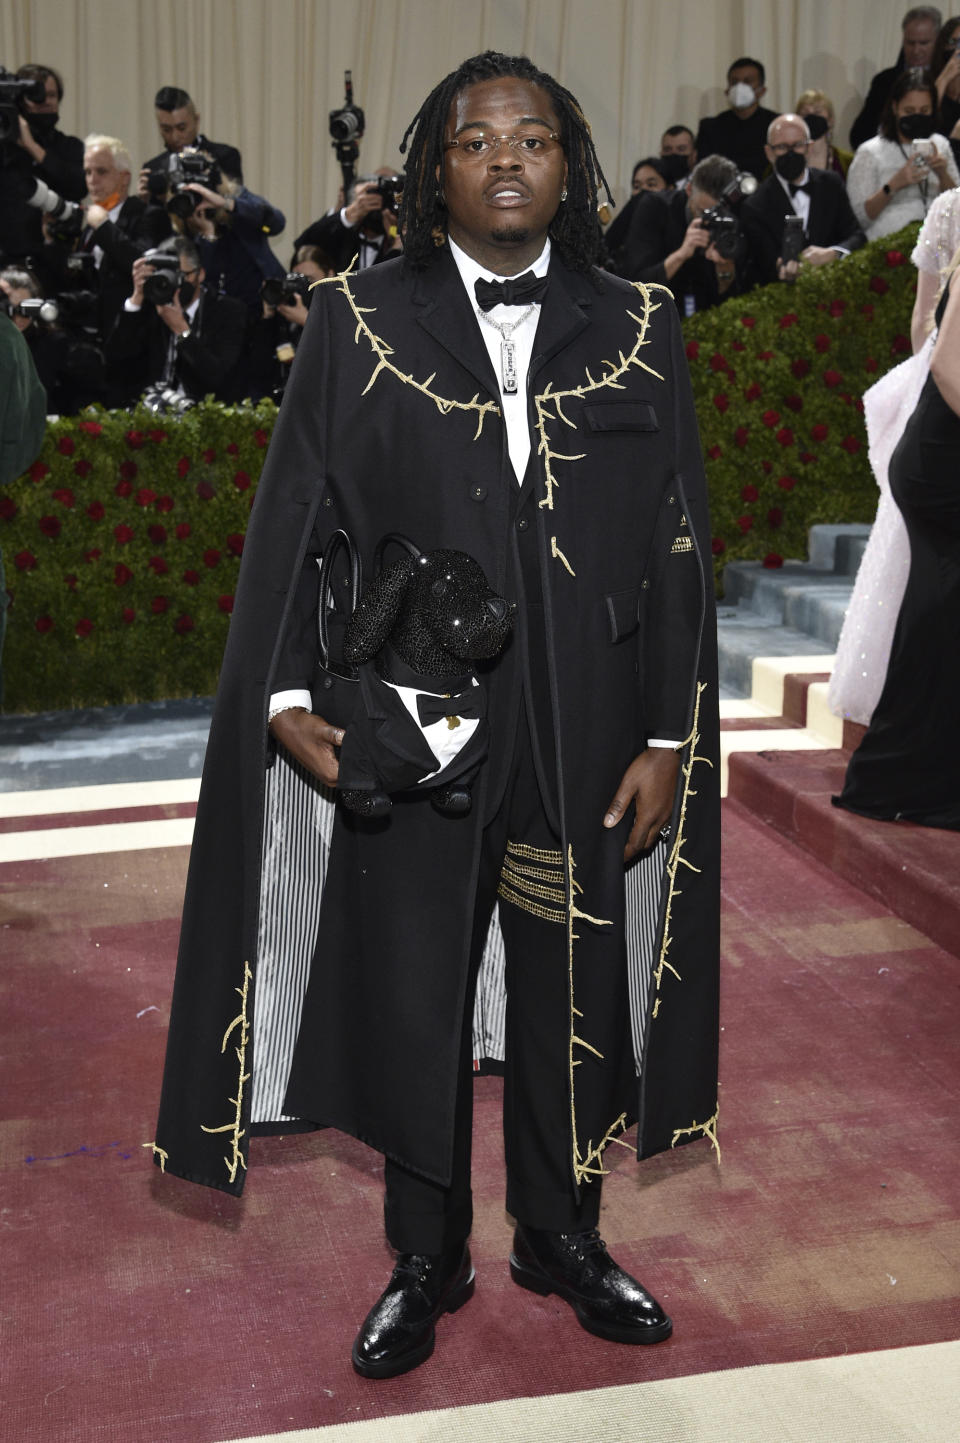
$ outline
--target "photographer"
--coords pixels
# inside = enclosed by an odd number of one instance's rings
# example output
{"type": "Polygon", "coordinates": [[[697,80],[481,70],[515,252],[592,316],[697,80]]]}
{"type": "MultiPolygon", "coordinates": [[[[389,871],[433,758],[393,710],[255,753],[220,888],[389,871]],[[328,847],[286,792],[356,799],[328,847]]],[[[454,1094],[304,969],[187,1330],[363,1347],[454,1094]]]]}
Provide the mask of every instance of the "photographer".
{"type": "Polygon", "coordinates": [[[206,276],[195,242],[180,235],[135,261],[132,268],[133,289],[107,343],[108,360],[125,363],[134,373],[131,384],[146,392],[157,409],[178,409],[211,393],[224,402],[238,398],[238,371],[248,320],[241,301],[203,289],[206,276]]]}
{"type": "Polygon", "coordinates": [[[742,218],[754,267],[761,283],[795,279],[800,264],[817,266],[828,264],[865,245],[865,238],[851,207],[842,177],[831,171],[811,169],[806,162],[811,138],[805,119],[790,112],[777,118],[769,127],[766,155],[775,171],[744,203],[742,218]]]}
{"type": "Polygon", "coordinates": [[[402,249],[397,220],[397,195],[402,187],[402,178],[386,167],[381,167],[374,176],[358,177],[348,191],[348,203],[337,213],[325,216],[311,224],[295,241],[295,251],[304,245],[318,246],[330,256],[338,273],[347,269],[356,261],[356,268],[361,270],[400,253],[402,249]]]}
{"type": "Polygon", "coordinates": [[[317,247],[304,245],[296,252],[291,270],[285,277],[265,280],[261,289],[262,316],[251,325],[246,348],[247,364],[244,394],[254,400],[269,397],[280,403],[307,317],[311,298],[311,288],[315,281],[335,274],[332,259],[317,247]]]}
{"type": "Polygon", "coordinates": [[[637,197],[619,273],[628,279],[669,285],[683,317],[716,305],[729,297],[751,289],[752,278],[734,207],[739,204],[738,171],[733,163],[720,155],[709,155],[699,162],[692,173],[688,190],[664,194],[643,194],[637,197]]]}
{"type": "Polygon", "coordinates": [[[157,93],[154,100],[157,123],[165,148],[160,154],[146,161],[140,173],[139,193],[142,199],[148,200],[149,175],[170,170],[176,164],[175,159],[186,147],[205,151],[215,159],[221,172],[242,186],[243,182],[241,154],[235,147],[208,139],[199,130],[200,118],[193,101],[186,91],[174,86],[164,86],[157,93]]]}
{"type": "Polygon", "coordinates": [[[0,88],[18,92],[9,107],[4,101],[0,145],[0,252],[9,261],[37,254],[43,242],[40,211],[28,203],[39,181],[64,200],[78,202],[84,194],[83,145],[77,137],[65,135],[57,127],[64,85],[57,72],[44,65],[24,65],[0,88]]]}
{"type": "Polygon", "coordinates": [[[97,348],[82,338],[73,337],[57,323],[58,308],[55,301],[44,304],[43,292],[37,277],[30,271],[16,267],[9,267],[0,272],[0,309],[8,310],[14,326],[22,333],[45,391],[47,413],[54,415],[73,415],[92,402],[102,402],[106,399],[103,357],[97,348]]]}

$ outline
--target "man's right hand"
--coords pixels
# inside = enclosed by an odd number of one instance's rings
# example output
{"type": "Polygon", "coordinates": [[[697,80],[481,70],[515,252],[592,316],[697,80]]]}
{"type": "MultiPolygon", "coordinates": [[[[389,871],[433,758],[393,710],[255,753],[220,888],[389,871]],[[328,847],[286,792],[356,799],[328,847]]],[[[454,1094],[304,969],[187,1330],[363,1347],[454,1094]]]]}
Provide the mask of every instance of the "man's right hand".
{"type": "Polygon", "coordinates": [[[148,181],[150,171],[146,166],[139,171],[137,193],[140,198],[147,202],[151,200],[148,181]]]}
{"type": "Polygon", "coordinates": [[[130,299],[136,306],[142,306],[144,301],[144,283],[147,276],[154,273],[155,267],[141,257],[134,261],[132,269],[133,289],[130,299]]]}
{"type": "Polygon", "coordinates": [[[685,259],[689,259],[695,254],[697,250],[704,249],[710,244],[710,233],[700,218],[695,218],[687,228],[684,238],[679,251],[685,259]]]}
{"type": "Polygon", "coordinates": [[[370,213],[382,210],[383,206],[382,198],[376,189],[376,182],[367,182],[358,186],[354,200],[344,209],[344,215],[349,226],[353,228],[359,227],[370,213]]]}
{"type": "Polygon", "coordinates": [[[345,734],[344,730],[331,725],[321,717],[299,708],[290,708],[277,714],[269,724],[272,737],[324,784],[331,787],[336,786],[339,772],[339,760],[335,749],[342,745],[345,734]]]}

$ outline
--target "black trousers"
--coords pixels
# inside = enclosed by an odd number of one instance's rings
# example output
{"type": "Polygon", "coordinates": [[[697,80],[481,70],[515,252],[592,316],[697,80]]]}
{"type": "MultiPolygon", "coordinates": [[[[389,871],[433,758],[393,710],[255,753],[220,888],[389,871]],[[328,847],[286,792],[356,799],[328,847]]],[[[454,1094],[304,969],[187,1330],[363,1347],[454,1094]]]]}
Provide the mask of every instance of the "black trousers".
{"type": "Polygon", "coordinates": [[[529,879],[505,890],[519,902],[500,897],[500,925],[504,940],[507,1001],[503,1121],[507,1177],[506,1208],[518,1221],[535,1228],[566,1232],[595,1227],[600,1213],[600,1179],[589,1181],[578,1191],[574,1183],[571,1154],[570,1053],[570,1008],[567,926],[555,915],[563,905],[556,898],[561,845],[544,812],[525,713],[520,712],[510,775],[500,808],[484,830],[472,937],[469,982],[463,1018],[455,1118],[454,1159],[451,1187],[441,1188],[387,1158],[385,1168],[385,1224],[388,1241],[400,1252],[437,1253],[468,1238],[472,1225],[471,1168],[473,1093],[472,1021],[475,983],[509,845],[522,847],[520,869],[529,879]]]}

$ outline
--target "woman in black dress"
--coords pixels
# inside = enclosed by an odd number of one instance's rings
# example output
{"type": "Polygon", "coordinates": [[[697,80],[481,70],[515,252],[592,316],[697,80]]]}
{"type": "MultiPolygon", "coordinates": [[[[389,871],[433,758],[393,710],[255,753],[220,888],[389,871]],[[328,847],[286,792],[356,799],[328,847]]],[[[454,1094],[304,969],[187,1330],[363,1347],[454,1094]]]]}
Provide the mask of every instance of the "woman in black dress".
{"type": "Polygon", "coordinates": [[[954,269],[936,310],[938,333],[924,390],[889,465],[890,488],[905,520],[911,548],[910,573],[896,629],[886,681],[866,735],[850,761],[843,791],[834,803],[863,815],[960,830],[960,283],[954,269]]]}

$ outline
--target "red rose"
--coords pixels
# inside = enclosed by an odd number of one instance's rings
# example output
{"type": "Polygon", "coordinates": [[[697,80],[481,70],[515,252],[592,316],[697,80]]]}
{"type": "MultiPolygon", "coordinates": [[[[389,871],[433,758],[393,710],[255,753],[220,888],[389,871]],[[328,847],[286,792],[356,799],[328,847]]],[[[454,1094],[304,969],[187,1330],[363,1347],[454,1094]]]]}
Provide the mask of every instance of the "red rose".
{"type": "Polygon", "coordinates": [[[869,355],[864,362],[864,368],[867,372],[874,373],[878,370],[878,363],[876,359],[869,355]]]}
{"type": "Polygon", "coordinates": [[[187,475],[191,468],[191,462],[188,457],[184,456],[177,461],[177,473],[181,478],[187,475]]]}
{"type": "Polygon", "coordinates": [[[216,450],[209,448],[202,452],[202,458],[205,463],[210,464],[216,459],[216,450]]]}
{"type": "Polygon", "coordinates": [[[39,524],[39,528],[44,535],[52,539],[58,538],[62,529],[62,524],[58,518],[53,516],[45,516],[40,518],[39,524]]]}
{"type": "Polygon", "coordinates": [[[156,493],[152,490],[148,488],[141,488],[136,493],[135,499],[137,504],[144,508],[153,504],[156,499],[156,493]]]}
{"type": "Polygon", "coordinates": [[[799,319],[798,315],[794,313],[788,313],[780,318],[780,329],[786,329],[798,323],[799,319]]]}
{"type": "Polygon", "coordinates": [[[75,504],[75,497],[73,492],[67,488],[58,488],[52,492],[53,499],[57,501],[68,509],[72,509],[75,504]]]}
{"type": "Polygon", "coordinates": [[[829,312],[832,317],[836,318],[842,315],[845,311],[847,306],[847,302],[841,299],[835,299],[830,303],[829,312]]]}
{"type": "Polygon", "coordinates": [[[243,491],[247,490],[252,482],[247,472],[241,470],[235,473],[233,480],[235,485],[238,490],[243,491]]]}
{"type": "Polygon", "coordinates": [[[76,589],[78,578],[75,574],[71,573],[64,576],[64,582],[68,589],[72,591],[76,589]]]}
{"type": "Polygon", "coordinates": [[[818,353],[824,353],[830,349],[831,345],[831,340],[829,336],[824,333],[820,333],[815,337],[814,346],[818,353]]]}
{"type": "Polygon", "coordinates": [[[686,343],[685,351],[686,357],[690,362],[698,359],[700,348],[700,343],[696,341],[690,341],[686,343]]]}
{"type": "Polygon", "coordinates": [[[794,444],[794,432],[789,428],[782,428],[776,432],[776,440],[783,448],[794,444]]]}
{"type": "Polygon", "coordinates": [[[200,580],[200,576],[198,572],[191,569],[183,571],[182,579],[185,584],[192,586],[197,585],[200,580]]]}
{"type": "Polygon", "coordinates": [[[52,620],[47,614],[36,619],[35,624],[36,631],[42,634],[46,634],[53,630],[54,624],[52,620]]]}
{"type": "Polygon", "coordinates": [[[753,329],[756,323],[755,318],[750,315],[745,315],[740,317],[742,326],[748,329],[753,329]]]}
{"type": "Polygon", "coordinates": [[[125,624],[130,624],[135,620],[136,614],[135,610],[129,606],[122,609],[122,619],[125,624]]]}
{"type": "Polygon", "coordinates": [[[886,253],[886,263],[889,268],[896,268],[905,264],[905,257],[899,250],[891,250],[886,253]]]}
{"type": "Polygon", "coordinates": [[[214,487],[207,481],[200,481],[196,487],[196,493],[201,499],[208,500],[213,498],[216,493],[214,487]]]}
{"type": "Polygon", "coordinates": [[[766,410],[761,417],[762,421],[765,426],[772,428],[778,425],[780,420],[780,413],[774,410],[766,410]]]}
{"type": "Polygon", "coordinates": [[[745,448],[749,438],[749,428],[744,426],[739,426],[734,434],[734,440],[736,445],[741,448],[745,448]]]}
{"type": "Polygon", "coordinates": [[[781,476],[777,482],[778,487],[787,491],[794,489],[796,482],[795,478],[788,476],[781,476]]]}
{"type": "Polygon", "coordinates": [[[76,623],[75,630],[76,634],[81,637],[86,637],[93,631],[93,622],[88,618],[82,618],[76,623]]]}
{"type": "Polygon", "coordinates": [[[86,509],[86,513],[90,519],[97,521],[102,520],[105,514],[105,509],[102,502],[95,500],[90,503],[86,509]]]}
{"type": "Polygon", "coordinates": [[[166,596],[161,595],[153,598],[151,602],[151,611],[155,614],[161,614],[167,611],[169,606],[169,600],[166,596]]]}
{"type": "Polygon", "coordinates": [[[227,454],[234,455],[238,454],[239,448],[237,443],[231,442],[226,447],[227,454]]]}
{"type": "Polygon", "coordinates": [[[13,500],[8,496],[0,497],[0,518],[8,521],[13,519],[18,512],[18,508],[13,500]]]}
{"type": "Polygon", "coordinates": [[[122,480],[115,486],[115,494],[122,498],[127,498],[132,494],[133,488],[129,481],[122,480]]]}
{"type": "Polygon", "coordinates": [[[38,483],[42,480],[49,474],[50,468],[44,462],[37,460],[28,468],[28,474],[34,483],[38,483]]]}
{"type": "Polygon", "coordinates": [[[734,339],[731,343],[732,348],[736,351],[741,352],[745,350],[744,344],[738,340],[734,339]]]}
{"type": "Polygon", "coordinates": [[[27,571],[35,569],[37,565],[36,557],[29,550],[22,550],[15,555],[14,562],[16,569],[22,571],[27,571]]]}
{"type": "Polygon", "coordinates": [[[825,423],[816,423],[811,429],[811,439],[815,442],[819,443],[825,440],[829,432],[829,426],[825,423]]]}
{"type": "Polygon", "coordinates": [[[132,570],[125,563],[116,563],[114,573],[114,584],[117,586],[123,586],[129,583],[133,576],[132,570]]]}
{"type": "Polygon", "coordinates": [[[93,548],[85,552],[85,560],[91,564],[98,560],[102,554],[101,548],[93,548]]]}
{"type": "Polygon", "coordinates": [[[774,352],[770,350],[765,350],[757,354],[757,359],[768,363],[774,357],[774,352]]]}
{"type": "Polygon", "coordinates": [[[256,445],[260,448],[266,447],[269,438],[267,433],[261,429],[255,430],[253,438],[256,445]]]}
{"type": "Polygon", "coordinates": [[[182,614],[176,620],[174,624],[174,628],[177,634],[182,635],[187,634],[194,629],[195,624],[193,618],[188,614],[182,614]]]}
{"type": "Polygon", "coordinates": [[[787,408],[794,412],[798,412],[802,410],[804,405],[803,398],[798,394],[794,393],[784,398],[784,403],[787,408]]]}
{"type": "Polygon", "coordinates": [[[743,534],[747,533],[752,529],[754,522],[753,516],[748,514],[738,518],[736,523],[738,527],[743,534]]]}
{"type": "Polygon", "coordinates": [[[725,542],[720,538],[713,538],[711,544],[711,550],[714,555],[720,555],[726,550],[725,542]]]}
{"type": "Polygon", "coordinates": [[[862,446],[862,442],[857,438],[851,435],[847,435],[841,442],[841,447],[847,451],[850,455],[854,455],[858,453],[862,446]]]}
{"type": "Polygon", "coordinates": [[[191,533],[191,527],[189,523],[181,522],[176,525],[175,530],[175,535],[177,539],[182,540],[188,538],[191,533]]]}
{"type": "Polygon", "coordinates": [[[769,474],[772,470],[772,463],[768,460],[762,460],[761,463],[761,467],[765,474],[769,474]]]}
{"type": "Polygon", "coordinates": [[[869,286],[870,291],[880,296],[885,295],[889,289],[889,283],[880,276],[875,276],[870,279],[869,286]]]}
{"type": "Polygon", "coordinates": [[[93,469],[92,464],[87,458],[82,458],[74,463],[74,470],[76,474],[82,478],[88,475],[93,469]]]}
{"type": "Polygon", "coordinates": [[[843,378],[841,373],[833,369],[829,369],[823,373],[824,384],[829,388],[833,389],[842,383],[843,378]]]}
{"type": "Polygon", "coordinates": [[[711,357],[709,363],[711,369],[716,372],[726,371],[728,368],[728,363],[725,357],[720,353],[714,353],[711,357]]]}
{"type": "Polygon", "coordinates": [[[126,544],[134,538],[134,530],[126,524],[120,524],[114,528],[114,537],[118,544],[126,544]]]}
{"type": "Polygon", "coordinates": [[[726,412],[729,407],[729,397],[724,393],[719,393],[713,397],[713,403],[721,414],[726,412]]]}
{"type": "Polygon", "coordinates": [[[77,427],[77,431],[86,431],[88,436],[103,436],[103,428],[98,421],[80,421],[77,427]]]}
{"type": "Polygon", "coordinates": [[[58,440],[57,449],[59,453],[65,456],[69,456],[74,454],[76,448],[74,440],[69,436],[63,436],[58,440]]]}
{"type": "Polygon", "coordinates": [[[722,448],[717,444],[715,444],[708,449],[707,454],[708,458],[712,460],[718,460],[722,455],[722,448]]]}
{"type": "Polygon", "coordinates": [[[225,613],[232,613],[234,605],[234,598],[233,594],[223,594],[218,599],[218,608],[225,613]]]}
{"type": "Polygon", "coordinates": [[[867,302],[862,305],[860,309],[861,314],[868,320],[872,320],[875,308],[871,303],[867,302]]]}
{"type": "Polygon", "coordinates": [[[210,548],[204,551],[202,560],[206,566],[211,569],[215,568],[219,563],[221,559],[221,554],[219,550],[210,548]]]}
{"type": "Polygon", "coordinates": [[[782,524],[783,518],[783,511],[778,507],[774,507],[769,509],[767,516],[768,525],[772,528],[777,528],[782,524]]]}
{"type": "Polygon", "coordinates": [[[156,444],[162,444],[167,438],[167,434],[165,430],[159,429],[153,429],[148,433],[150,441],[156,444]]]}
{"type": "Polygon", "coordinates": [[[744,393],[744,398],[749,401],[755,400],[760,398],[762,394],[762,389],[758,382],[754,382],[747,387],[744,393]]]}
{"type": "Polygon", "coordinates": [[[167,539],[168,534],[166,529],[162,524],[154,523],[147,527],[147,533],[150,540],[155,544],[163,544],[167,539]]]}
{"type": "Polygon", "coordinates": [[[140,449],[145,443],[145,434],[137,430],[132,430],[127,432],[125,438],[130,449],[140,449]]]}
{"type": "Polygon", "coordinates": [[[781,567],[783,564],[783,557],[778,554],[773,552],[769,552],[764,556],[762,564],[765,568],[774,569],[781,567]]]}
{"type": "Polygon", "coordinates": [[[809,452],[804,451],[799,453],[799,459],[801,463],[806,464],[816,461],[817,457],[809,452]]]}
{"type": "Polygon", "coordinates": [[[120,463],[119,471],[121,478],[127,481],[131,481],[136,478],[138,471],[137,463],[132,460],[127,459],[120,463]]]}
{"type": "Polygon", "coordinates": [[[899,333],[894,339],[890,348],[891,354],[895,356],[906,353],[910,351],[910,341],[908,337],[899,333]]]}
{"type": "Polygon", "coordinates": [[[149,558],[148,565],[152,571],[157,575],[163,575],[168,573],[169,567],[165,559],[159,556],[149,558]]]}
{"type": "Polygon", "coordinates": [[[855,408],[862,414],[864,413],[864,401],[860,398],[856,398],[853,403],[855,408]]]}
{"type": "Polygon", "coordinates": [[[244,535],[240,533],[232,533],[227,538],[227,547],[231,554],[238,556],[242,554],[244,543],[244,535]]]}
{"type": "Polygon", "coordinates": [[[759,490],[752,484],[746,484],[741,491],[741,497],[744,501],[750,503],[759,500],[759,490]]]}
{"type": "Polygon", "coordinates": [[[791,364],[791,372],[795,379],[803,379],[810,372],[811,366],[810,361],[802,357],[798,357],[791,364]]]}

